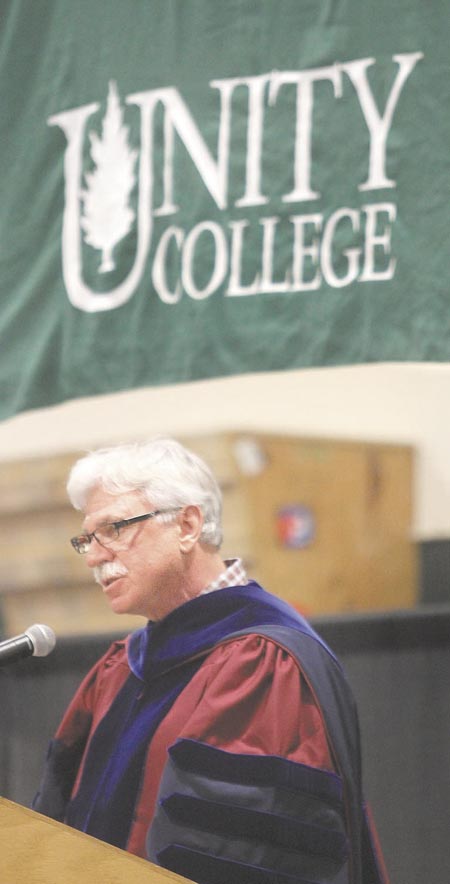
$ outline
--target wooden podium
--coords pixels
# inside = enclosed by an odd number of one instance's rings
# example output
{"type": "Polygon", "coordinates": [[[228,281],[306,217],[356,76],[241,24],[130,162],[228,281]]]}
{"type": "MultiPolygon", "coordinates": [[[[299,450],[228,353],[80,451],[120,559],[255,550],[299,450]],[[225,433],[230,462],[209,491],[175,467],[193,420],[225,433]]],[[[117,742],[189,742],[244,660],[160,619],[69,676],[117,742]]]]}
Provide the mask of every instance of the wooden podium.
{"type": "Polygon", "coordinates": [[[3,798],[0,798],[0,884],[129,884],[192,884],[188,880],[144,860],[3,798]]]}

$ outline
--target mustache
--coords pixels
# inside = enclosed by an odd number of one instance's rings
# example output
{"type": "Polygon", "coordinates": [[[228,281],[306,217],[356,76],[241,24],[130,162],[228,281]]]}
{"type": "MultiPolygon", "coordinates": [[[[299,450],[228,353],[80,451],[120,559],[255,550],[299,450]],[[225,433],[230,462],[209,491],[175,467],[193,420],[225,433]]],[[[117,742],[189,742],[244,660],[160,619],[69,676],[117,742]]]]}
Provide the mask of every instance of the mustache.
{"type": "Polygon", "coordinates": [[[93,575],[96,582],[101,585],[110,580],[117,577],[126,576],[128,573],[128,569],[120,563],[116,562],[105,562],[93,569],[93,575]]]}

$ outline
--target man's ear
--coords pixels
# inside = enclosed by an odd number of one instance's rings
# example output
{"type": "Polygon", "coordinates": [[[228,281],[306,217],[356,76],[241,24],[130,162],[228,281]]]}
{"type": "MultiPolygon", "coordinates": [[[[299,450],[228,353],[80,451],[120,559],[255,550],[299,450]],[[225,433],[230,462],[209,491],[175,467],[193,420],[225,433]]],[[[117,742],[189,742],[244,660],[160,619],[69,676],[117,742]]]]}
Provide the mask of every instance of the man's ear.
{"type": "Polygon", "coordinates": [[[179,540],[181,552],[186,553],[191,551],[195,544],[199,539],[202,531],[204,520],[202,510],[196,505],[188,505],[182,511],[178,519],[179,529],[179,540]]]}

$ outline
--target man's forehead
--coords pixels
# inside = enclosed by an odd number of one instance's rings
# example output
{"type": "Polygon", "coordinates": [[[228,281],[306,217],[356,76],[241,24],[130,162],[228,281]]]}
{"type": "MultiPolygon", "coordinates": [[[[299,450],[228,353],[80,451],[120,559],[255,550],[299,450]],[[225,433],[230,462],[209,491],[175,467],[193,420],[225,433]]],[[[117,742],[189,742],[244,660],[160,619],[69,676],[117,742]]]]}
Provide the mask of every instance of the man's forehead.
{"type": "Polygon", "coordinates": [[[138,491],[133,491],[117,494],[113,494],[107,491],[99,485],[91,490],[87,496],[86,505],[84,511],[83,527],[87,530],[102,523],[141,514],[144,501],[143,495],[138,491]]]}

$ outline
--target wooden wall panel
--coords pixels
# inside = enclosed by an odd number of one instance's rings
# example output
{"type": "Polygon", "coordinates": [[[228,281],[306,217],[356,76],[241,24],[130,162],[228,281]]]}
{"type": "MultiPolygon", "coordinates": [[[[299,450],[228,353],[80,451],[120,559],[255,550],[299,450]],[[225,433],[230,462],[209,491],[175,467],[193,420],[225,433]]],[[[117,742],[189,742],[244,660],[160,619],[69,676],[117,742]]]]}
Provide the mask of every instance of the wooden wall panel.
{"type": "MultiPolygon", "coordinates": [[[[224,495],[224,556],[242,555],[250,573],[271,591],[289,600],[306,614],[316,614],[412,607],[417,601],[417,573],[416,550],[411,538],[414,451],[404,446],[253,434],[222,434],[182,440],[207,460],[218,477],[224,495]]],[[[114,616],[83,561],[71,548],[68,538],[78,532],[82,517],[69,506],[65,490],[67,474],[78,453],[55,457],[0,464],[0,567],[0,597],[2,617],[7,634],[19,633],[33,622],[46,622],[61,634],[126,630],[142,624],[142,618],[114,616]]]]}
{"type": "Polygon", "coordinates": [[[409,447],[336,441],[259,436],[251,441],[260,448],[260,469],[253,472],[243,465],[241,483],[250,513],[254,570],[264,584],[308,613],[317,614],[357,610],[375,610],[410,607],[417,601],[417,573],[416,550],[411,538],[412,504],[413,452],[409,447]],[[305,529],[303,540],[299,529],[297,539],[293,527],[290,547],[283,534],[280,539],[283,514],[289,507],[309,521],[309,531],[305,529]]]}

